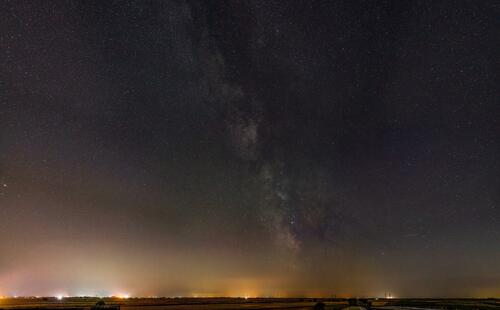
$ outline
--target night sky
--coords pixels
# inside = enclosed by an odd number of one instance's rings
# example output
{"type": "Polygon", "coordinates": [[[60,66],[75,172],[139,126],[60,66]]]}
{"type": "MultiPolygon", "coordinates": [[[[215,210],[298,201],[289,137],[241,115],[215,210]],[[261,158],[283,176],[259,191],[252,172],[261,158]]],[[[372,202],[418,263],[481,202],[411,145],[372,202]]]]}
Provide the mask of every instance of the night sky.
{"type": "Polygon", "coordinates": [[[255,1],[1,1],[0,6],[0,295],[20,295],[245,296],[381,296],[390,291],[393,296],[500,297],[500,2],[492,1],[255,1]]]}

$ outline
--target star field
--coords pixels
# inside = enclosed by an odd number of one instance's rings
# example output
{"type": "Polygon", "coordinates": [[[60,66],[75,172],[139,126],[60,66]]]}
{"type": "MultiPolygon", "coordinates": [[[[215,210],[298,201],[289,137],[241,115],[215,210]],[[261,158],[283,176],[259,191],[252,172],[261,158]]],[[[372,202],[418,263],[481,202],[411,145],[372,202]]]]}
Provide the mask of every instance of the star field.
{"type": "Polygon", "coordinates": [[[494,1],[469,2],[399,1],[75,1],[57,2],[3,1],[0,10],[0,295],[107,295],[126,292],[132,296],[382,296],[389,290],[396,296],[492,297],[500,294],[500,141],[500,94],[498,90],[499,4],[494,1]]]}

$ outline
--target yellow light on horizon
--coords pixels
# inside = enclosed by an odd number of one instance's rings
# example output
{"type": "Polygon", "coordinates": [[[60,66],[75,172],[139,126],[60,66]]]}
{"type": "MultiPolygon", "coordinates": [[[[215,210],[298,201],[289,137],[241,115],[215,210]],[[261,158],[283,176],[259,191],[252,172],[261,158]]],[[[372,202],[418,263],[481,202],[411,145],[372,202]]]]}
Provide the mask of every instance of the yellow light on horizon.
{"type": "Polygon", "coordinates": [[[121,299],[126,299],[130,298],[130,295],[128,294],[118,294],[117,297],[121,299]]]}

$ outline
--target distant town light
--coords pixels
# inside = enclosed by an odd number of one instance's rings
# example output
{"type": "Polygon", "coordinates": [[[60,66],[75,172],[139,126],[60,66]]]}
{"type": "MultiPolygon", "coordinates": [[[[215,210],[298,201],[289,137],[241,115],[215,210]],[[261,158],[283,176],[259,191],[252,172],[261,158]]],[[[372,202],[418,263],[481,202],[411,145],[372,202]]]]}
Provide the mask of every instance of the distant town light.
{"type": "Polygon", "coordinates": [[[130,295],[128,294],[120,294],[116,296],[121,299],[126,299],[130,298],[130,295]]]}

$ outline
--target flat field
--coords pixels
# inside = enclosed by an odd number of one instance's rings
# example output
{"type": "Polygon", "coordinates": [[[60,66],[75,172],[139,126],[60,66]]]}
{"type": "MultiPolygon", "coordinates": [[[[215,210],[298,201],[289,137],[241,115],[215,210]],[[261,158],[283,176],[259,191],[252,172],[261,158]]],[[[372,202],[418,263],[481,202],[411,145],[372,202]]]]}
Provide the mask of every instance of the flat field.
{"type": "MultiPolygon", "coordinates": [[[[243,298],[130,298],[126,299],[112,298],[103,298],[106,307],[115,306],[120,306],[120,310],[170,310],[191,309],[195,310],[228,309],[310,309],[321,299],[295,298],[293,299],[285,298],[251,298],[247,299],[243,298]]],[[[49,297],[47,298],[18,298],[4,299],[0,300],[0,309],[10,309],[14,310],[29,309],[46,310],[50,309],[65,310],[88,310],[101,299],[95,298],[65,298],[61,300],[49,297]]],[[[340,309],[347,306],[347,302],[343,301],[327,301],[322,301],[329,306],[328,309],[340,309]]]]}
{"type": "MultiPolygon", "coordinates": [[[[50,297],[40,298],[6,298],[0,299],[0,309],[11,310],[20,310],[24,309],[37,310],[88,310],[100,300],[105,302],[106,307],[119,306],[121,310],[181,310],[191,309],[195,310],[230,309],[245,309],[249,310],[256,309],[312,309],[316,303],[321,302],[325,303],[325,309],[339,310],[349,306],[348,300],[344,299],[318,298],[193,298],[132,298],[124,299],[114,298],[70,297],[60,300],[50,297]]],[[[370,299],[372,310],[417,310],[421,309],[458,310],[500,310],[500,299],[374,299],[370,299]]]]}

